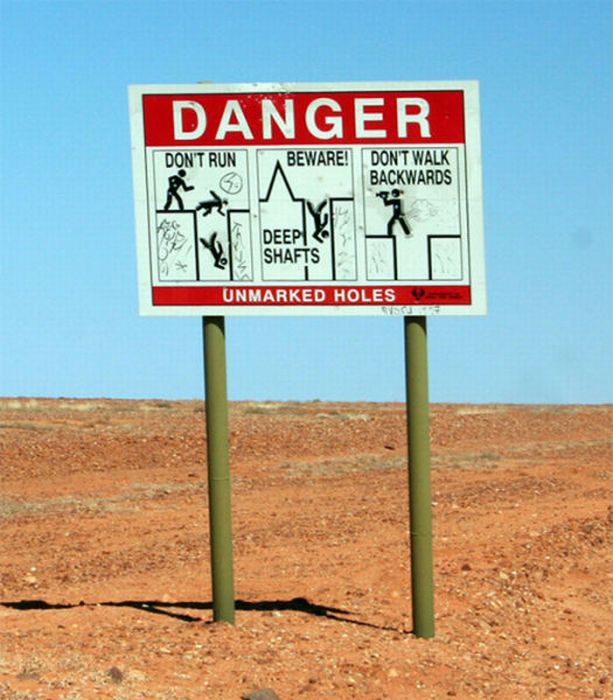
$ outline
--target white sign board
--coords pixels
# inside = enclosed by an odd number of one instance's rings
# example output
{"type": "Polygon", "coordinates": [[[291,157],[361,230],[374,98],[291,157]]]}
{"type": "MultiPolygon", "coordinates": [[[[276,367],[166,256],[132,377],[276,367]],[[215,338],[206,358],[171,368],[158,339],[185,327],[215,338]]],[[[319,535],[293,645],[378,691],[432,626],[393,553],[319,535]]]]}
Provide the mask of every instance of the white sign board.
{"type": "Polygon", "coordinates": [[[338,84],[156,85],[130,87],[130,102],[141,314],[177,315],[335,315],[484,314],[486,306],[482,220],[478,86],[477,82],[419,83],[338,84]]]}

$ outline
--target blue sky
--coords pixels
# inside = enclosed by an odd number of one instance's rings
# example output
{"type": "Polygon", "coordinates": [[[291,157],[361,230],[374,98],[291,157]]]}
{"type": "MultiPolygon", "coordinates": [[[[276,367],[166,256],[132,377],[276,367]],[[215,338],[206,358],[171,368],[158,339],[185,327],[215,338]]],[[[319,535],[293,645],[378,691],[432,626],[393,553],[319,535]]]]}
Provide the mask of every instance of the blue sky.
{"type": "MultiPolygon", "coordinates": [[[[433,401],[490,402],[596,403],[613,401],[612,172],[611,85],[613,6],[610,2],[227,2],[37,2],[0,0],[1,69],[0,396],[25,396],[198,398],[203,395],[200,319],[139,317],[138,304],[127,85],[145,83],[329,82],[479,79],[480,83],[486,253],[489,313],[483,317],[442,317],[429,319],[430,396],[433,401]]],[[[227,322],[229,398],[285,400],[404,400],[402,321],[397,318],[261,318],[230,318],[227,322]]]]}

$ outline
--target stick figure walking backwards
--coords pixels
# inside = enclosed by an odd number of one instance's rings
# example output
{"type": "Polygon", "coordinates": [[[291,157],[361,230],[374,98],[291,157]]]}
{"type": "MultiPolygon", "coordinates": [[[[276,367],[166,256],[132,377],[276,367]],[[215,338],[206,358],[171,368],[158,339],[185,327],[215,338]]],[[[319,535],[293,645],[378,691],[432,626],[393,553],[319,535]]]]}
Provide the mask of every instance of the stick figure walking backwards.
{"type": "Polygon", "coordinates": [[[168,211],[172,203],[172,200],[175,199],[177,203],[179,210],[183,211],[184,207],[183,202],[178,193],[181,188],[186,192],[194,189],[194,187],[186,185],[184,178],[186,174],[185,170],[181,169],[176,175],[172,175],[168,180],[167,198],[164,207],[164,211],[168,211]]]}
{"type": "Polygon", "coordinates": [[[393,189],[391,193],[384,191],[377,192],[376,196],[381,198],[385,206],[392,206],[392,215],[387,224],[387,235],[390,236],[394,235],[394,227],[397,222],[407,237],[411,237],[412,233],[409,225],[405,218],[401,196],[402,192],[397,189],[393,189]]]}

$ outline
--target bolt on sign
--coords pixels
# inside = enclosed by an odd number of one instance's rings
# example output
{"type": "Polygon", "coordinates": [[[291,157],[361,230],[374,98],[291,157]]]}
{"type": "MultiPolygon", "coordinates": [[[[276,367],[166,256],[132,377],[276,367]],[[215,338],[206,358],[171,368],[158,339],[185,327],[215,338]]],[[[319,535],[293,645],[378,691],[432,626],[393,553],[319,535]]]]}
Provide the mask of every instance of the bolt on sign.
{"type": "Polygon", "coordinates": [[[485,294],[478,83],[465,82],[318,84],[164,85],[130,86],[130,102],[141,314],[155,315],[445,315],[485,314],[485,294]]]}

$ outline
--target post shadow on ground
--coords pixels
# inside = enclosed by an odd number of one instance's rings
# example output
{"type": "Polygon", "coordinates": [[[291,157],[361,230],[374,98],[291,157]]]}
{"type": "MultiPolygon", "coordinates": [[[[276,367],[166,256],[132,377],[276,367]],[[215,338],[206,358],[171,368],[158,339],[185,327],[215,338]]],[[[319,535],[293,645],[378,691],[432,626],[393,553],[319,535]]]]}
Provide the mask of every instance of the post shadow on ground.
{"type": "MultiPolygon", "coordinates": [[[[164,615],[184,622],[212,624],[212,621],[192,614],[176,612],[172,609],[213,610],[213,603],[209,601],[199,602],[178,601],[140,600],[107,601],[92,603],[81,601],[77,603],[50,603],[42,599],[24,599],[17,601],[0,601],[0,606],[20,611],[73,609],[80,607],[120,607],[131,608],[157,615],[164,615]]],[[[236,610],[265,612],[280,611],[288,611],[300,612],[318,617],[322,617],[339,622],[410,635],[412,631],[349,618],[355,613],[347,610],[314,603],[303,597],[297,597],[287,600],[248,601],[240,599],[235,601],[236,610]]]]}

